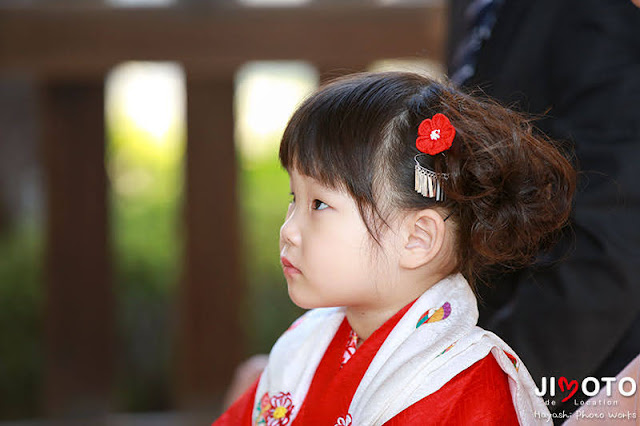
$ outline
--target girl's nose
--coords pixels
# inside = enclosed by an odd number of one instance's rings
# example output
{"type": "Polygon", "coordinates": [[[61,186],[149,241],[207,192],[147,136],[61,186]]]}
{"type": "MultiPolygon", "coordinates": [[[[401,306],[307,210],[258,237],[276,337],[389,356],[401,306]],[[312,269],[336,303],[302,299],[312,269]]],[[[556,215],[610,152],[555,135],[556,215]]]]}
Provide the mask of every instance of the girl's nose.
{"type": "Polygon", "coordinates": [[[289,208],[287,215],[283,224],[280,229],[280,241],[281,249],[283,244],[296,246],[300,244],[301,238],[299,228],[297,221],[298,216],[295,212],[295,206],[289,208]]]}

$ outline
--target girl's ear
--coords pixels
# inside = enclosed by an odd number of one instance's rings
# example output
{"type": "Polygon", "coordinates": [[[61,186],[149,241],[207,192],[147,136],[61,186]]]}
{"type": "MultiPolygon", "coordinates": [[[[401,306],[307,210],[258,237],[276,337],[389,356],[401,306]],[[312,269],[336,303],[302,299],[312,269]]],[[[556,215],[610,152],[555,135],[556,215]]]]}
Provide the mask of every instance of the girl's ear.
{"type": "Polygon", "coordinates": [[[441,250],[444,244],[446,228],[444,221],[440,214],[435,209],[424,209],[411,215],[405,223],[403,230],[403,245],[400,258],[400,265],[405,268],[410,269],[415,269],[432,261],[441,250]]]}

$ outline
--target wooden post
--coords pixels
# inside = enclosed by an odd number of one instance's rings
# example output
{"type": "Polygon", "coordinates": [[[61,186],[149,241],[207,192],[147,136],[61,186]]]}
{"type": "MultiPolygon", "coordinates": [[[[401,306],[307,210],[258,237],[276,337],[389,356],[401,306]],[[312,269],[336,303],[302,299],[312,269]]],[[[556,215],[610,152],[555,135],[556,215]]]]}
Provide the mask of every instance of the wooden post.
{"type": "Polygon", "coordinates": [[[49,81],[42,86],[41,92],[44,181],[47,203],[45,317],[46,321],[45,400],[45,410],[48,415],[58,417],[85,415],[93,416],[105,413],[110,409],[114,346],[113,310],[114,302],[108,256],[108,239],[107,184],[104,156],[104,98],[103,79],[67,82],[49,81]]]}
{"type": "Polygon", "coordinates": [[[213,77],[190,73],[187,69],[187,140],[185,225],[186,229],[184,278],[180,288],[180,323],[177,339],[177,405],[183,409],[212,409],[219,402],[229,383],[233,372],[242,354],[242,337],[240,323],[240,302],[243,291],[239,260],[238,213],[236,194],[236,162],[234,141],[233,100],[234,91],[233,75],[213,77]]]}

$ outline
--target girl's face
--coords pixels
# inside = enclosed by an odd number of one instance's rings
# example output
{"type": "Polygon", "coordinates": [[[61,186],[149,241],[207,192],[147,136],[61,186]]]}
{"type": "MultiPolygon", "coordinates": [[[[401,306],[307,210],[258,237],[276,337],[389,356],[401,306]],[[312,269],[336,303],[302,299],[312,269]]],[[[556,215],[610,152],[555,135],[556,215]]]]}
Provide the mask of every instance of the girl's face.
{"type": "MultiPolygon", "coordinates": [[[[306,309],[333,306],[366,307],[377,306],[385,300],[384,291],[391,279],[387,262],[388,256],[375,257],[373,250],[379,249],[371,239],[354,201],[346,192],[327,188],[314,179],[293,170],[290,174],[290,183],[293,199],[290,203],[284,223],[280,230],[280,256],[288,286],[289,296],[296,305],[306,309]]],[[[386,235],[382,240],[383,248],[388,241],[386,235]]]]}

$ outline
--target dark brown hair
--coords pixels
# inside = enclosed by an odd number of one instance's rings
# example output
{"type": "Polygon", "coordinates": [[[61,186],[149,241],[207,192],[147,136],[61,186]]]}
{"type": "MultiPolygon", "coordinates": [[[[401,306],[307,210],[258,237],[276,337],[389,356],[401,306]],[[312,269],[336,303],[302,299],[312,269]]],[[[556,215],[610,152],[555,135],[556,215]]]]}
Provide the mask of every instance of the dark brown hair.
{"type": "Polygon", "coordinates": [[[556,146],[533,129],[530,120],[487,99],[480,99],[418,74],[402,72],[353,74],[330,82],[304,101],[291,118],[282,138],[279,155],[283,167],[314,178],[329,187],[344,189],[353,197],[369,233],[378,245],[382,230],[393,212],[439,207],[448,212],[456,223],[457,267],[472,285],[492,265],[515,267],[530,263],[540,248],[549,245],[552,236],[566,224],[575,187],[575,170],[556,146]],[[414,156],[419,153],[415,144],[419,123],[437,113],[445,113],[457,131],[452,147],[442,155],[431,157],[433,170],[449,173],[449,179],[444,181],[445,202],[437,202],[414,191],[414,156]]]}

